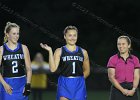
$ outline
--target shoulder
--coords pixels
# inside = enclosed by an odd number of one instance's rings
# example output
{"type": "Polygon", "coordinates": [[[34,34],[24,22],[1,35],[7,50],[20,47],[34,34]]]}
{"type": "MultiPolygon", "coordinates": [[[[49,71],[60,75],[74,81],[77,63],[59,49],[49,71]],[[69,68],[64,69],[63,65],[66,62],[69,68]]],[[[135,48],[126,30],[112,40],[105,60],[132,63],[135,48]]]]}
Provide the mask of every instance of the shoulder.
{"type": "Polygon", "coordinates": [[[134,58],[139,58],[133,54],[131,54],[131,57],[134,58]]]}
{"type": "Polygon", "coordinates": [[[29,48],[24,44],[21,44],[22,48],[27,49],[25,48],[29,48]]]}
{"type": "Polygon", "coordinates": [[[118,54],[116,54],[112,56],[108,59],[113,60],[117,60],[118,58],[118,54]]]}
{"type": "Polygon", "coordinates": [[[88,58],[88,54],[87,50],[80,47],[78,48],[82,48],[81,49],[85,58],[88,58]]]}
{"type": "Polygon", "coordinates": [[[83,54],[87,54],[87,50],[79,46],[77,46],[78,48],[82,50],[83,54]]]}
{"type": "Polygon", "coordinates": [[[54,53],[58,55],[61,55],[62,49],[61,51],[62,48],[61,46],[61,48],[57,48],[54,53]]]}
{"type": "Polygon", "coordinates": [[[87,50],[84,49],[80,47],[84,55],[88,54],[87,50]]]}
{"type": "Polygon", "coordinates": [[[27,46],[23,44],[21,44],[22,48],[24,53],[29,52],[29,51],[27,46]]]}
{"type": "Polygon", "coordinates": [[[110,57],[108,62],[107,65],[108,68],[115,68],[116,65],[118,60],[118,54],[116,54],[110,57]]]}
{"type": "Polygon", "coordinates": [[[140,59],[136,56],[132,54],[131,56],[133,60],[138,60],[140,59]]]}
{"type": "Polygon", "coordinates": [[[21,45],[23,49],[24,50],[28,50],[28,47],[26,45],[22,44],[21,45]]]}
{"type": "Polygon", "coordinates": [[[61,52],[61,48],[58,48],[54,51],[57,52],[61,52]]]}

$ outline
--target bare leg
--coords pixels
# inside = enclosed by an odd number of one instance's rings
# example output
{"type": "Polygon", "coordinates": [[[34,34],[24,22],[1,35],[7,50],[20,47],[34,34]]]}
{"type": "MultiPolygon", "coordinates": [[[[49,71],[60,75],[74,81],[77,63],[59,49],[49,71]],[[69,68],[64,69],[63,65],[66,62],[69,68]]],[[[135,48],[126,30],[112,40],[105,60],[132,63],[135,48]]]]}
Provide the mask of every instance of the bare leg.
{"type": "Polygon", "coordinates": [[[60,97],[60,100],[68,100],[68,99],[64,97],[60,97]]]}

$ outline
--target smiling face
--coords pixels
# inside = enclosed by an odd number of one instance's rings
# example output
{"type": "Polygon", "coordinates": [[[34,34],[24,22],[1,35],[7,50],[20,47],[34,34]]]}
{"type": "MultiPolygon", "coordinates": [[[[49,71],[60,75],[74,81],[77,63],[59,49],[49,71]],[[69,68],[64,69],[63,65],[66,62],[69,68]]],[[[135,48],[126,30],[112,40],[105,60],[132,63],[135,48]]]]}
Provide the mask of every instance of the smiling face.
{"type": "Polygon", "coordinates": [[[71,45],[75,45],[77,41],[78,35],[77,31],[73,29],[69,29],[69,31],[68,29],[64,36],[64,40],[65,39],[67,44],[71,45]]]}
{"type": "Polygon", "coordinates": [[[19,38],[19,28],[17,27],[12,27],[8,33],[6,33],[6,34],[8,41],[13,42],[11,43],[16,44],[19,38]]]}
{"type": "Polygon", "coordinates": [[[19,38],[19,32],[20,28],[19,25],[18,25],[15,23],[7,22],[4,30],[5,35],[4,38],[4,43],[9,42],[14,43],[12,44],[16,44],[19,38]]]}
{"type": "Polygon", "coordinates": [[[128,53],[130,49],[131,45],[126,38],[118,38],[117,45],[118,49],[120,53],[121,54],[128,53]]]}

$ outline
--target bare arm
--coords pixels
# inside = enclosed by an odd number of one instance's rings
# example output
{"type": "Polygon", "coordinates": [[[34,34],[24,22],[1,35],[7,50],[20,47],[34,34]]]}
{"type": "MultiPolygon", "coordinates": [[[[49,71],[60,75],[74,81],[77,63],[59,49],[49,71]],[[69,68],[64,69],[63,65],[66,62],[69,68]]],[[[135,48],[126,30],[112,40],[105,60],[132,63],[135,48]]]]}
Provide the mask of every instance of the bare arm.
{"type": "Polygon", "coordinates": [[[32,71],[31,67],[31,63],[29,51],[27,47],[28,46],[22,45],[25,59],[25,62],[27,74],[27,83],[31,83],[32,71]]]}
{"type": "Polygon", "coordinates": [[[59,65],[61,52],[61,48],[59,48],[55,50],[54,55],[55,68],[55,72],[56,71],[59,65]]]}
{"type": "MultiPolygon", "coordinates": [[[[3,78],[1,72],[0,75],[0,81],[4,87],[6,92],[9,94],[12,94],[12,87],[8,84],[7,84],[3,78]]],[[[3,46],[1,46],[0,49],[0,66],[1,64],[3,52],[3,46]]]]}
{"type": "Polygon", "coordinates": [[[60,61],[61,49],[61,48],[56,49],[53,56],[53,53],[52,48],[47,45],[48,44],[42,44],[41,42],[40,46],[41,44],[41,47],[49,52],[49,65],[51,72],[55,72],[57,69],[60,61]]]}
{"type": "Polygon", "coordinates": [[[89,76],[90,72],[90,66],[88,54],[86,50],[83,50],[84,57],[83,68],[84,78],[87,78],[89,76]]]}
{"type": "Polygon", "coordinates": [[[134,71],[134,75],[133,88],[137,89],[136,88],[138,87],[139,83],[140,73],[140,69],[135,69],[134,71]]]}
{"type": "Polygon", "coordinates": [[[135,69],[134,72],[134,76],[133,87],[130,91],[129,89],[128,92],[127,96],[133,96],[138,86],[139,82],[139,77],[140,79],[139,74],[139,69],[135,69]]]}
{"type": "Polygon", "coordinates": [[[108,76],[111,83],[119,90],[125,95],[127,95],[128,90],[123,88],[120,84],[115,78],[115,69],[113,68],[108,68],[108,76]]]}
{"type": "MultiPolygon", "coordinates": [[[[1,66],[2,57],[3,53],[2,55],[3,49],[2,45],[0,48],[0,68],[1,66]]],[[[0,81],[4,86],[5,82],[0,72],[0,81]]]]}
{"type": "Polygon", "coordinates": [[[56,49],[56,51],[54,53],[54,57],[53,54],[52,50],[50,51],[49,52],[49,64],[51,72],[55,72],[57,70],[60,60],[60,55],[61,49],[60,48],[56,49]]]}

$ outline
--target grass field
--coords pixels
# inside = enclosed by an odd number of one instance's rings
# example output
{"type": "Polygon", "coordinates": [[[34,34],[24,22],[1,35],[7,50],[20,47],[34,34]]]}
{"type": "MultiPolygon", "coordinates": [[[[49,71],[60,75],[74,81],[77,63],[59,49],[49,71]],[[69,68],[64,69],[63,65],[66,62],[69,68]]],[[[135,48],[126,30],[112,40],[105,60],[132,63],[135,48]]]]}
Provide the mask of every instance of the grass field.
{"type": "MultiPolygon", "coordinates": [[[[86,100],[110,100],[108,99],[109,97],[109,91],[95,91],[97,92],[93,91],[88,91],[88,99],[86,100]]],[[[43,93],[43,100],[55,100],[56,94],[56,92],[54,91],[47,91],[43,93]]],[[[31,95],[29,100],[33,100],[31,95]]]]}
{"type": "MultiPolygon", "coordinates": [[[[88,91],[88,99],[86,100],[109,100],[109,93],[110,95],[109,91],[88,91]]],[[[56,95],[56,92],[54,91],[47,91],[43,93],[43,100],[57,100],[55,99],[56,95]]],[[[30,95],[30,99],[28,100],[33,100],[32,97],[32,95],[30,95]]],[[[140,98],[140,95],[139,96],[140,98]]]]}

